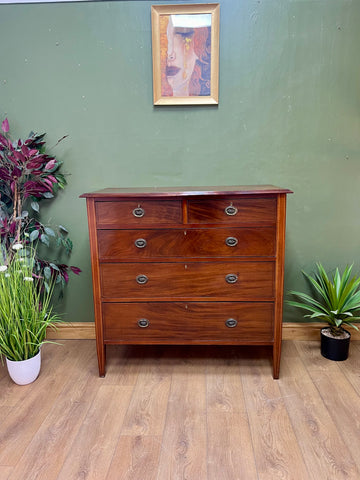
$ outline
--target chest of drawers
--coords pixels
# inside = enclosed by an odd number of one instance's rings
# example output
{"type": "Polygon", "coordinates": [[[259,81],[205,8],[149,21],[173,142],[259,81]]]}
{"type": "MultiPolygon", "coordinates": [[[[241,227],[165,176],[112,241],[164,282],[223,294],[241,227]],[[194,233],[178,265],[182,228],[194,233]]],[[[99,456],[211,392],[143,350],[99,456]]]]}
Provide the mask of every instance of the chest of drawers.
{"type": "Polygon", "coordinates": [[[273,376],[278,379],[280,363],[282,319],[286,197],[290,190],[269,186],[228,187],[118,189],[109,189],[83,194],[87,204],[93,284],[97,351],[100,377],[105,375],[105,348],[107,344],[192,344],[271,345],[273,349],[273,376]]]}

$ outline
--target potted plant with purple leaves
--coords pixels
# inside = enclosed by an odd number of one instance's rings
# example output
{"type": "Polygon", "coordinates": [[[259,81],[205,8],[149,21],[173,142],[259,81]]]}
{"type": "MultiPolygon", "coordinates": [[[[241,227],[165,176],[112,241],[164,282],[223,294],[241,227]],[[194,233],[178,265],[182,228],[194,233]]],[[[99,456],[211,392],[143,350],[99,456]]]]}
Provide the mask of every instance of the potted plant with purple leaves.
{"type": "MultiPolygon", "coordinates": [[[[57,250],[60,256],[64,251],[67,256],[71,254],[73,244],[68,235],[68,231],[63,225],[53,226],[43,223],[40,217],[40,209],[42,202],[48,202],[54,199],[59,190],[64,189],[67,182],[64,174],[60,172],[62,164],[56,157],[47,153],[44,139],[45,135],[31,132],[25,140],[19,139],[13,141],[10,136],[9,129],[9,123],[7,118],[1,123],[0,142],[0,229],[1,251],[3,260],[10,258],[13,254],[12,246],[21,240],[24,244],[23,255],[28,255],[30,250],[26,247],[34,247],[35,253],[33,265],[34,274],[43,277],[45,288],[49,289],[50,283],[54,282],[60,285],[61,289],[68,283],[70,271],[78,275],[81,270],[77,267],[68,265],[57,259],[49,259],[43,253],[48,246],[50,251],[57,250]]],[[[63,136],[56,145],[67,137],[63,136]]]]}

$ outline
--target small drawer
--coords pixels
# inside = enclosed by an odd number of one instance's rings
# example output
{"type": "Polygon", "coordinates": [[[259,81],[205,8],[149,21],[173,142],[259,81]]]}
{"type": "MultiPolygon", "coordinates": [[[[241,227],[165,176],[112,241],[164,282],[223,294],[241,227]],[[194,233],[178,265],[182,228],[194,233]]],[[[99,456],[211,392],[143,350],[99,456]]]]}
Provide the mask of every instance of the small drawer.
{"type": "Polygon", "coordinates": [[[99,254],[100,260],[121,260],[130,259],[136,261],[167,257],[184,257],[188,258],[219,257],[266,256],[275,256],[275,227],[259,227],[243,228],[193,229],[154,230],[150,229],[138,230],[100,230],[98,234],[99,254]]]}
{"type": "Polygon", "coordinates": [[[211,224],[215,223],[226,224],[274,224],[276,221],[276,198],[271,197],[267,198],[258,198],[220,197],[222,198],[202,199],[193,199],[189,200],[187,205],[188,211],[188,223],[197,224],[201,224],[206,223],[211,224]]]}
{"type": "Polygon", "coordinates": [[[273,328],[274,304],[263,302],[254,303],[228,302],[215,303],[211,302],[176,302],[172,303],[164,302],[147,302],[143,303],[103,303],[104,341],[110,343],[147,343],[180,344],[184,343],[199,344],[203,343],[214,344],[252,344],[271,343],[273,339],[273,328]]]}
{"type": "Polygon", "coordinates": [[[117,299],[121,301],[128,299],[156,299],[188,298],[201,297],[213,300],[217,299],[226,300],[250,300],[255,299],[274,300],[275,263],[266,261],[264,262],[222,262],[156,263],[151,262],[137,263],[105,263],[100,266],[101,289],[103,299],[117,299]]]}
{"type": "Polygon", "coordinates": [[[141,225],[160,224],[162,225],[182,223],[182,213],[181,202],[178,200],[164,200],[138,199],[128,200],[110,201],[99,201],[95,203],[96,219],[98,228],[114,228],[126,225],[141,225]]]}

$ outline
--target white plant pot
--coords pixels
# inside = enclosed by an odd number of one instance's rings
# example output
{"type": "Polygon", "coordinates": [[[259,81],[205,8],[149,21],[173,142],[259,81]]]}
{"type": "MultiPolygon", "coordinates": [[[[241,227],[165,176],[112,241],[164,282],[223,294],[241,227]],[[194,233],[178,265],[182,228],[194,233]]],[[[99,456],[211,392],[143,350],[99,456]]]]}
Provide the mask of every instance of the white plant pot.
{"type": "Polygon", "coordinates": [[[33,382],[38,376],[40,371],[41,363],[41,349],[38,354],[31,358],[26,360],[18,361],[13,361],[6,359],[7,366],[9,375],[14,382],[19,385],[26,385],[33,382]]]}

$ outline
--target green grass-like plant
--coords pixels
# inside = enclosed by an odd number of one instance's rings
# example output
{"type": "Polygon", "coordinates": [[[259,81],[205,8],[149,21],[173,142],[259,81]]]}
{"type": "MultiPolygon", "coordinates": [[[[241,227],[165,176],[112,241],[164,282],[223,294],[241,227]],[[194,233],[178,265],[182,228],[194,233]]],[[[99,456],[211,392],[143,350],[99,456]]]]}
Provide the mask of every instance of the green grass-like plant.
{"type": "Polygon", "coordinates": [[[15,253],[9,261],[0,266],[0,355],[14,361],[25,360],[31,358],[37,354],[46,337],[46,329],[50,326],[55,327],[60,320],[59,314],[54,313],[51,301],[54,284],[47,284],[45,289],[43,278],[34,276],[33,269],[34,255],[25,255],[21,244],[14,244],[15,253]]]}
{"type": "Polygon", "coordinates": [[[326,272],[321,263],[317,263],[317,272],[312,276],[303,271],[302,272],[310,284],[314,293],[313,296],[297,291],[290,291],[289,293],[297,298],[297,301],[289,300],[285,303],[307,311],[311,313],[303,316],[305,317],[323,321],[329,324],[331,332],[334,336],[338,336],[343,330],[343,326],[347,325],[359,330],[352,322],[360,318],[356,315],[360,309],[360,277],[355,276],[351,277],[351,273],[353,265],[347,266],[341,275],[337,267],[335,273],[329,276],[326,272]]]}

